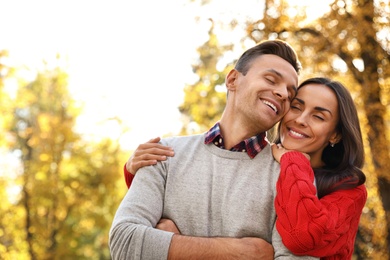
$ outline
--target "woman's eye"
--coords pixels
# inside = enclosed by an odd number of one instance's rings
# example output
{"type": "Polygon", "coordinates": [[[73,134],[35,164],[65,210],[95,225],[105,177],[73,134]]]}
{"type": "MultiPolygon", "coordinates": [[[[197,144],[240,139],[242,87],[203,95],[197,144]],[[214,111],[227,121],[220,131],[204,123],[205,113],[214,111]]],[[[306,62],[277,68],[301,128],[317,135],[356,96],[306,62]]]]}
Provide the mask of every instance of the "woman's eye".
{"type": "Polygon", "coordinates": [[[290,109],[296,110],[300,110],[298,109],[300,108],[294,105],[292,105],[291,104],[290,109]]]}
{"type": "Polygon", "coordinates": [[[317,115],[313,116],[322,121],[324,121],[324,118],[320,116],[317,115]]]}

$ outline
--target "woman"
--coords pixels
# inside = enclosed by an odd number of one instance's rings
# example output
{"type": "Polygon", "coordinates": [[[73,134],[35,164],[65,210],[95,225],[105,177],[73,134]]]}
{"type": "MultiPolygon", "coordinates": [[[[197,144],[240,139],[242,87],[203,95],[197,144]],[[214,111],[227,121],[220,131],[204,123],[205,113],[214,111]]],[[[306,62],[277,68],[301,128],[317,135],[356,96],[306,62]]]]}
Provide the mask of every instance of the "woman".
{"type": "MultiPolygon", "coordinates": [[[[367,198],[367,193],[364,185],[365,176],[361,169],[364,162],[364,153],[361,132],[356,109],[348,90],[340,83],[324,78],[312,78],[305,81],[299,86],[297,95],[291,102],[291,108],[279,124],[278,135],[272,147],[274,156],[281,166],[279,179],[277,183],[277,194],[275,200],[275,206],[277,215],[276,226],[286,247],[296,255],[309,255],[326,259],[351,259],[353,252],[355,239],[361,214],[367,198]]],[[[167,156],[173,156],[173,151],[169,148],[157,144],[160,138],[156,138],[138,147],[132,159],[128,160],[128,168],[133,174],[142,166],[155,164],[159,160],[165,160],[167,156]]],[[[164,220],[156,228],[179,232],[172,221],[164,220]]],[[[125,164],[125,173],[126,183],[130,186],[133,175],[128,172],[125,164]]]]}

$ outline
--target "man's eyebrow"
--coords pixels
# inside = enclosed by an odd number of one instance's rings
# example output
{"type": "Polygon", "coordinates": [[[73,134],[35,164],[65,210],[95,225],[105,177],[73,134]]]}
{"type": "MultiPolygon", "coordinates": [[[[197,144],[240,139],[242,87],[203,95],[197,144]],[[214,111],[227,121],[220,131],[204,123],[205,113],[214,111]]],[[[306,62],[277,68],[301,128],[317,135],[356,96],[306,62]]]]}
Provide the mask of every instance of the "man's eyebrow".
{"type": "MultiPolygon", "coordinates": [[[[322,107],[317,106],[313,109],[323,112],[327,112],[331,114],[332,116],[332,112],[331,111],[327,109],[322,107]]],[[[305,104],[304,100],[300,99],[296,97],[294,99],[298,101],[300,103],[304,105],[305,104]]]]}
{"type": "Polygon", "coordinates": [[[274,69],[269,69],[266,71],[274,74],[275,74],[281,78],[283,78],[283,75],[281,73],[274,69]]]}
{"type": "MultiPolygon", "coordinates": [[[[278,71],[274,69],[270,68],[272,69],[268,69],[267,72],[269,72],[275,74],[279,77],[283,79],[284,78],[282,74],[278,71]]],[[[294,92],[294,95],[296,95],[298,90],[297,91],[297,87],[294,85],[293,84],[292,88],[294,92]]]]}

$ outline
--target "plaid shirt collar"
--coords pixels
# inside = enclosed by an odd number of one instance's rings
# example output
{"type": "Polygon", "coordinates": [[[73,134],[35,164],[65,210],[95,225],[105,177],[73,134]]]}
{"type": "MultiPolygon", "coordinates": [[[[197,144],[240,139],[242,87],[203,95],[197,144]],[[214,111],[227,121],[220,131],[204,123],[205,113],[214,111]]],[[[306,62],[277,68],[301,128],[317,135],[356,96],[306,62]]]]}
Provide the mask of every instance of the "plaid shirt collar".
{"type": "MultiPolygon", "coordinates": [[[[266,139],[266,133],[264,132],[259,134],[258,134],[242,141],[230,149],[230,151],[234,151],[245,152],[249,155],[250,158],[254,158],[268,143],[266,139]]],[[[217,122],[206,134],[205,140],[205,144],[208,144],[212,143],[221,149],[225,149],[223,138],[221,134],[219,122],[217,122]]]]}

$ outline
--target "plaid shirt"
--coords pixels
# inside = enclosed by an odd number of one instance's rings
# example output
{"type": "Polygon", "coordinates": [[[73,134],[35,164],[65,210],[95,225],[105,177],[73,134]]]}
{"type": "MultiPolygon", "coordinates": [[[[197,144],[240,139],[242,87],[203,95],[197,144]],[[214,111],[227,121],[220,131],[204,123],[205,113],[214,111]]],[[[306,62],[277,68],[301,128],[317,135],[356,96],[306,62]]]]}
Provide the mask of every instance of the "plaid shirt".
{"type": "MultiPolygon", "coordinates": [[[[266,140],[266,133],[264,132],[259,134],[258,134],[242,141],[230,149],[230,151],[246,152],[250,158],[254,158],[268,143],[266,140]]],[[[214,143],[218,148],[225,149],[223,138],[221,134],[219,122],[218,122],[207,132],[205,140],[205,144],[214,143]]]]}

